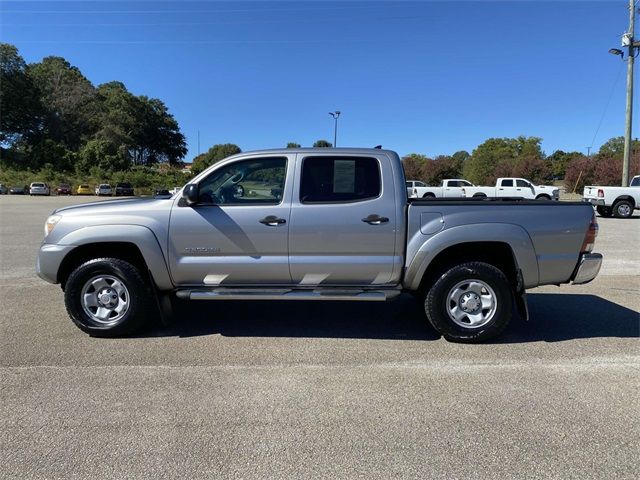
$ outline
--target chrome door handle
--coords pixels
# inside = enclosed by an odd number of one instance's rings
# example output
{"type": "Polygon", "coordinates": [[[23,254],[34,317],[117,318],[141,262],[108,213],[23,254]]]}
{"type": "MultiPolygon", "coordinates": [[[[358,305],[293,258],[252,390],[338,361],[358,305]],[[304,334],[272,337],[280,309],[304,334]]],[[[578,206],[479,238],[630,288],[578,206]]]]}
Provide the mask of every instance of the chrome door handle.
{"type": "Polygon", "coordinates": [[[278,225],[286,223],[286,220],[273,215],[270,215],[258,221],[261,223],[268,226],[278,226],[278,225]]]}
{"type": "Polygon", "coordinates": [[[376,214],[371,214],[366,217],[362,219],[363,222],[368,223],[371,225],[380,225],[381,223],[385,223],[389,221],[389,218],[385,217],[382,217],[376,214]]]}

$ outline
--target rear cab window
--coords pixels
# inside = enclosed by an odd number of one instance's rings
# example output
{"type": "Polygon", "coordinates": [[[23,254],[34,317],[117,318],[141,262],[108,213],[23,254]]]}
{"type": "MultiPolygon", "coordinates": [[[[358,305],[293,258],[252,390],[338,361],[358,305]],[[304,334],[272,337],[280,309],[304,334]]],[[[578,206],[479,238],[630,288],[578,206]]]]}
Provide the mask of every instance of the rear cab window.
{"type": "Polygon", "coordinates": [[[379,160],[370,157],[328,156],[314,156],[303,158],[302,169],[302,175],[300,187],[300,203],[346,203],[363,201],[379,197],[382,189],[379,160]]]}

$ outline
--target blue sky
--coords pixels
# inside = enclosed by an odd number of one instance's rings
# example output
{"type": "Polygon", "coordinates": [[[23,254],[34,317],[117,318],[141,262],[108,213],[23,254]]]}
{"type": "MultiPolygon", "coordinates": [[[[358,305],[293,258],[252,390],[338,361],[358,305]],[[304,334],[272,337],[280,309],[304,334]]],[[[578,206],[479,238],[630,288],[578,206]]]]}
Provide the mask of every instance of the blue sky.
{"type": "Polygon", "coordinates": [[[84,73],[95,85],[112,80],[122,80],[133,93],[162,98],[179,122],[189,146],[188,161],[197,153],[199,129],[201,152],[216,143],[236,143],[244,150],[283,146],[290,140],[309,146],[320,137],[333,141],[333,121],[327,112],[340,109],[338,146],[373,146],[379,144],[403,154],[416,152],[434,155],[472,149],[487,138],[519,135],[540,136],[547,154],[556,149],[585,151],[592,143],[594,151],[608,138],[623,134],[625,64],[606,51],[618,46],[628,21],[626,0],[602,1],[535,1],[343,2],[93,1],[1,1],[0,39],[15,44],[29,63],[50,55],[63,56],[84,73]]]}

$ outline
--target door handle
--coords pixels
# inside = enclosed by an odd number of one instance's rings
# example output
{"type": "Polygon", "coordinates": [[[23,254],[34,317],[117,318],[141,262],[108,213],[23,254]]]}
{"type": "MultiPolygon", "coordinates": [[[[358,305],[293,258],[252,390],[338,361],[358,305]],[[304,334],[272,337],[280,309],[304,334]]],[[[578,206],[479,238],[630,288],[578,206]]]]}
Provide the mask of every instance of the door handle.
{"type": "Polygon", "coordinates": [[[371,225],[380,225],[381,223],[385,223],[389,221],[389,218],[385,217],[382,217],[376,214],[371,214],[366,217],[362,219],[363,222],[368,223],[371,225]]]}
{"type": "Polygon", "coordinates": [[[273,215],[270,215],[258,221],[261,223],[268,226],[278,226],[278,225],[286,223],[286,220],[273,215]]]}

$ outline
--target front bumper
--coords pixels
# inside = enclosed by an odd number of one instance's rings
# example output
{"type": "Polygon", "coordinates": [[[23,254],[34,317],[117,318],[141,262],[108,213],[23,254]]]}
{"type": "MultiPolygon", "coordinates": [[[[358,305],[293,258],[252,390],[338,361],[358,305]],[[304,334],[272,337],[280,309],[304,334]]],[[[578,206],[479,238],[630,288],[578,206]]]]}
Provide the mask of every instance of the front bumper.
{"type": "Polygon", "coordinates": [[[36,274],[42,279],[50,283],[59,283],[58,278],[58,271],[63,260],[68,253],[76,247],[73,245],[66,245],[46,244],[47,243],[41,245],[36,262],[36,274]]]}
{"type": "Polygon", "coordinates": [[[594,206],[605,206],[605,200],[603,199],[587,198],[583,198],[583,201],[590,203],[594,206]]]}
{"type": "Polygon", "coordinates": [[[603,256],[598,253],[582,253],[575,271],[571,278],[572,284],[584,284],[593,280],[599,272],[602,264],[603,256]]]}

